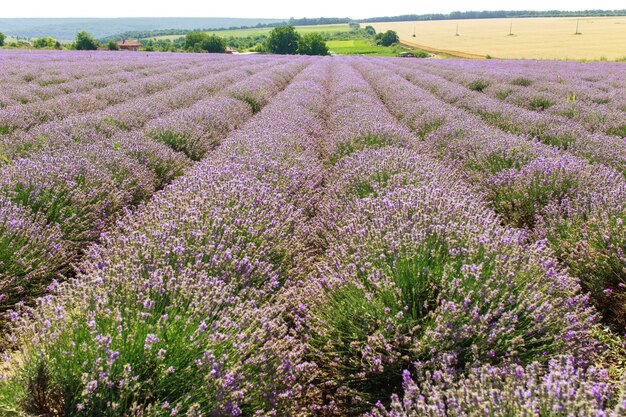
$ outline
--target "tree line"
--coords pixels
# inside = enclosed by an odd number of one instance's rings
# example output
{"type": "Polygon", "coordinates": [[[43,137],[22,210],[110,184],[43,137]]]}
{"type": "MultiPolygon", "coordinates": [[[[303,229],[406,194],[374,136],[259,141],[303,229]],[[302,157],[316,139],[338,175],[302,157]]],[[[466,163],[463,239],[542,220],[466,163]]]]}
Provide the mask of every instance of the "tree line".
{"type": "MultiPolygon", "coordinates": [[[[278,54],[324,55],[328,55],[329,52],[324,37],[319,33],[310,33],[303,35],[299,34],[293,25],[274,27],[262,43],[257,44],[255,50],[258,52],[266,52],[278,54]]],[[[203,32],[192,32],[185,35],[184,50],[192,52],[208,52],[217,53],[226,51],[227,43],[225,39],[214,34],[210,35],[203,32]]]]}
{"type": "Polygon", "coordinates": [[[39,49],[65,49],[88,50],[94,50],[99,47],[99,43],[92,35],[85,31],[82,31],[77,34],[74,42],[63,46],[59,41],[52,37],[48,36],[37,38],[32,41],[32,44],[24,40],[19,40],[6,44],[6,35],[0,32],[0,47],[7,46],[19,48],[26,47],[33,47],[39,49]]]}
{"type": "Polygon", "coordinates": [[[162,36],[181,35],[185,35],[189,33],[200,32],[215,32],[224,30],[234,30],[266,28],[282,26],[310,26],[336,24],[345,24],[354,21],[349,18],[304,18],[298,19],[290,18],[289,20],[280,22],[270,23],[261,23],[251,26],[236,26],[225,28],[208,28],[187,30],[185,29],[163,29],[139,31],[128,31],[120,34],[102,38],[101,41],[106,42],[111,40],[120,41],[123,39],[144,39],[162,36]]]}
{"type": "MultiPolygon", "coordinates": [[[[293,25],[274,27],[267,36],[252,38],[259,43],[254,47],[254,51],[278,54],[328,55],[329,51],[324,37],[321,33],[313,32],[301,35],[293,25]]],[[[185,37],[174,42],[167,40],[151,41],[143,41],[143,51],[171,51],[182,50],[188,52],[194,52],[225,53],[229,44],[238,41],[234,38],[228,40],[213,34],[208,34],[204,32],[190,32],[185,37]]],[[[36,48],[47,49],[57,49],[92,50],[98,49],[101,45],[91,34],[85,31],[77,32],[76,37],[73,43],[64,46],[58,41],[51,37],[45,37],[34,39],[32,46],[36,48]]],[[[358,36],[371,38],[376,45],[390,46],[400,41],[396,31],[389,30],[378,34],[371,25],[361,29],[357,22],[350,22],[352,32],[358,36]]],[[[111,40],[105,44],[107,49],[112,51],[121,49],[116,41],[111,40]]],[[[0,32],[0,46],[4,45],[6,37],[0,32]]]]}
{"type": "Polygon", "coordinates": [[[507,11],[503,10],[497,11],[468,11],[464,12],[458,11],[454,11],[448,14],[426,14],[418,15],[414,14],[395,16],[376,17],[364,19],[360,19],[359,22],[367,23],[372,22],[420,21],[435,20],[453,20],[476,19],[505,18],[544,17],[590,17],[613,16],[626,16],[626,8],[619,10],[596,10],[574,11],[562,11],[558,10],[544,11],[533,11],[529,10],[515,11],[507,11]]]}
{"type": "MultiPolygon", "coordinates": [[[[322,35],[318,33],[309,33],[301,36],[296,30],[294,26],[289,25],[274,28],[265,39],[263,44],[259,44],[261,51],[280,54],[323,55],[328,55],[328,49],[322,35]]],[[[221,53],[226,52],[227,44],[225,39],[214,34],[210,35],[203,32],[193,32],[186,34],[184,41],[180,46],[186,52],[200,52],[221,53]]],[[[97,50],[102,45],[91,34],[85,31],[77,32],[76,38],[73,43],[66,46],[66,49],[85,50],[97,50]]],[[[55,39],[51,37],[42,37],[34,40],[32,46],[36,48],[61,49],[62,45],[55,39]]],[[[111,39],[105,46],[110,50],[119,50],[119,44],[111,39]]],[[[0,32],[0,46],[4,45],[6,36],[0,32]]],[[[144,50],[154,50],[153,45],[145,45],[144,50]]]]}

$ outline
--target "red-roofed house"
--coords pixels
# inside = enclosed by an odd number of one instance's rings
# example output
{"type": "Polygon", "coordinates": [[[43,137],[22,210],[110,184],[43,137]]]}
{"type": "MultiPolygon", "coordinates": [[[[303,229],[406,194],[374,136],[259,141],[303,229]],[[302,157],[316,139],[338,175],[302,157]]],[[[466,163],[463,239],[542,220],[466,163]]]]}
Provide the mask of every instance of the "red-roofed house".
{"type": "Polygon", "coordinates": [[[130,40],[123,40],[122,42],[118,42],[118,45],[121,50],[134,51],[138,51],[142,46],[142,44],[136,41],[130,40]]]}

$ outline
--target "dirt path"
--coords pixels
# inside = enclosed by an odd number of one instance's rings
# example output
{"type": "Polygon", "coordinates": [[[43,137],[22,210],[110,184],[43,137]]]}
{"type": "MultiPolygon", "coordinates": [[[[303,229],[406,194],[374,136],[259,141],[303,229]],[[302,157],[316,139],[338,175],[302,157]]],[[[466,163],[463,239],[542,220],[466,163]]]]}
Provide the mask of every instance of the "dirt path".
{"type": "Polygon", "coordinates": [[[400,44],[407,47],[415,49],[420,49],[430,53],[439,54],[445,54],[454,57],[458,58],[475,59],[485,59],[485,56],[474,54],[458,51],[439,49],[431,47],[410,42],[404,40],[400,42],[400,44]]]}

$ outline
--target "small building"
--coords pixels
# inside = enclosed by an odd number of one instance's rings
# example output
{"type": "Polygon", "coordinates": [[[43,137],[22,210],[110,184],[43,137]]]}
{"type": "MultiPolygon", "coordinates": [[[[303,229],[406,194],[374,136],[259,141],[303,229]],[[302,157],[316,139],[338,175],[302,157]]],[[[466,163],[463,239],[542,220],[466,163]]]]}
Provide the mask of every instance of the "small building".
{"type": "Polygon", "coordinates": [[[119,45],[120,50],[131,51],[138,51],[143,45],[140,43],[136,41],[130,40],[126,40],[126,39],[121,42],[118,42],[118,47],[119,45]]]}

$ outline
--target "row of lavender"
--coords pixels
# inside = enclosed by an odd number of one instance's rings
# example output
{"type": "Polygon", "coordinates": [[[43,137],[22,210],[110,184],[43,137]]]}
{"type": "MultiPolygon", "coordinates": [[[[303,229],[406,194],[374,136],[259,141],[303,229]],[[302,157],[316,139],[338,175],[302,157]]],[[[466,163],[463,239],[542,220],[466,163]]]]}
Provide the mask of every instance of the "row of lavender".
{"type": "Polygon", "coordinates": [[[196,56],[189,56],[154,54],[125,54],[119,57],[112,54],[94,54],[87,59],[83,53],[64,52],[63,54],[38,51],[27,54],[17,51],[3,50],[0,56],[0,108],[38,102],[73,93],[82,93],[116,83],[130,82],[135,79],[160,72],[168,72],[196,66],[207,60],[196,56]]]}
{"type": "Polygon", "coordinates": [[[554,116],[553,119],[566,123],[565,117],[593,132],[601,132],[626,137],[626,85],[624,81],[624,70],[621,65],[609,63],[590,63],[585,65],[566,63],[541,63],[506,61],[490,64],[475,62],[463,65],[462,70],[455,65],[446,67],[436,64],[422,67],[430,72],[510,104],[530,110],[544,111],[554,116]]]}
{"type": "MultiPolygon", "coordinates": [[[[626,236],[623,223],[626,218],[626,183],[619,169],[612,169],[611,160],[605,160],[606,165],[588,162],[566,151],[537,142],[533,138],[507,134],[484,122],[480,117],[439,100],[421,87],[420,75],[413,76],[399,67],[390,66],[392,70],[414,81],[415,85],[390,71],[378,69],[374,83],[396,117],[403,120],[422,136],[426,147],[437,156],[462,169],[488,198],[494,210],[512,225],[529,229],[537,240],[546,239],[558,258],[580,281],[586,290],[591,292],[594,303],[602,312],[607,323],[614,325],[619,334],[624,333],[626,322],[624,279],[626,236]]],[[[611,148],[600,143],[596,149],[598,154],[605,152],[611,148]]],[[[376,73],[376,69],[366,68],[370,72],[376,73]]],[[[575,147],[571,152],[577,154],[575,147]]]]}
{"type": "MultiPolygon", "coordinates": [[[[57,295],[40,299],[41,322],[14,315],[19,325],[14,335],[23,347],[30,334],[47,359],[38,372],[56,376],[63,369],[74,369],[73,376],[59,388],[69,397],[58,412],[89,415],[107,407],[115,414],[142,413],[149,415],[202,414],[252,414],[255,408],[271,408],[292,385],[288,374],[282,379],[271,377],[289,352],[282,344],[290,342],[280,325],[283,320],[279,309],[268,303],[285,283],[298,277],[298,257],[307,258],[308,229],[304,206],[313,206],[309,200],[322,180],[322,167],[314,151],[317,113],[324,111],[324,65],[310,68],[296,77],[286,90],[223,143],[210,158],[204,160],[134,214],[119,223],[119,228],[105,237],[102,246],[94,247],[81,267],[82,274],[57,289],[57,295]],[[73,344],[94,347],[85,351],[71,348],[73,344]],[[70,363],[81,364],[79,369],[70,363]]],[[[21,385],[10,394],[28,399],[27,386],[21,385]]]]}
{"type": "MultiPolygon", "coordinates": [[[[378,401],[388,403],[390,394],[401,392],[402,379],[437,369],[452,379],[478,364],[527,363],[567,352],[580,356],[594,357],[595,348],[590,333],[593,317],[573,280],[557,268],[546,248],[529,242],[524,232],[500,226],[500,220],[487,207],[475,190],[460,178],[457,172],[410,148],[419,140],[389,114],[377,94],[354,69],[344,68],[332,90],[340,93],[329,121],[330,168],[324,197],[316,221],[324,251],[307,283],[308,291],[296,298],[308,305],[304,334],[308,360],[316,364],[316,372],[306,370],[324,401],[314,405],[315,415],[359,415],[378,401]]],[[[429,403],[439,405],[435,415],[449,415],[456,403],[458,415],[469,415],[476,410],[460,397],[428,398],[429,403]]],[[[538,391],[528,397],[546,406],[561,404],[570,411],[576,406],[558,395],[543,395],[538,391]]],[[[585,397],[595,382],[555,377],[570,386],[578,397],[585,397]]],[[[502,409],[503,414],[533,410],[512,405],[502,409]]],[[[602,410],[606,403],[585,403],[590,409],[602,410]]],[[[422,415],[423,409],[406,409],[407,415],[422,415]]],[[[478,387],[473,394],[483,396],[488,387],[478,387]]]]}
{"type": "Polygon", "coordinates": [[[462,85],[451,82],[438,75],[423,71],[421,67],[400,65],[407,68],[400,72],[404,77],[456,107],[478,115],[486,122],[504,131],[519,135],[525,135],[538,139],[548,145],[565,149],[594,163],[601,163],[606,164],[626,174],[626,149],[623,137],[595,132],[591,133],[579,124],[566,118],[537,111],[527,110],[510,104],[504,103],[483,93],[469,89],[462,85]]]}
{"type": "Polygon", "coordinates": [[[52,280],[73,272],[70,267],[120,214],[144,201],[179,175],[196,160],[201,158],[253,114],[255,106],[261,106],[287,84],[306,62],[274,63],[234,60],[230,62],[205,65],[201,77],[172,89],[133,100],[97,113],[50,122],[9,137],[5,141],[8,156],[6,166],[1,168],[0,192],[2,203],[0,247],[1,309],[5,310],[17,303],[43,293],[52,280]]]}
{"type": "MultiPolygon", "coordinates": [[[[172,64],[167,72],[161,72],[156,68],[145,77],[139,78],[131,82],[122,82],[118,75],[112,75],[119,81],[109,83],[101,88],[83,92],[66,94],[54,98],[50,100],[37,102],[20,106],[11,106],[0,110],[1,130],[10,140],[35,127],[71,117],[99,115],[106,109],[109,113],[125,109],[145,107],[145,103],[152,101],[161,97],[177,93],[184,90],[193,91],[193,83],[197,83],[214,73],[222,71],[237,66],[241,60],[215,61],[201,63],[189,68],[177,69],[172,64]]],[[[195,96],[191,95],[188,100],[193,100],[195,96]]]]}
{"type": "MultiPolygon", "coordinates": [[[[318,60],[294,78],[288,87],[241,127],[222,140],[218,149],[134,213],[128,213],[79,264],[79,275],[39,300],[37,307],[11,312],[16,353],[7,356],[0,385],[0,402],[8,410],[27,410],[35,414],[106,415],[306,415],[351,416],[369,412],[375,416],[447,415],[606,415],[619,398],[605,374],[590,367],[602,350],[596,339],[596,317],[575,279],[560,267],[547,246],[525,230],[502,224],[480,182],[470,184],[482,171],[468,169],[444,143],[464,144],[478,163],[481,147],[497,131],[479,123],[474,134],[467,134],[478,119],[457,110],[458,125],[448,126],[454,119],[428,118],[434,99],[389,70],[357,59],[318,60]],[[451,132],[446,141],[435,143],[435,132],[451,132]],[[438,150],[451,152],[440,163],[438,150]]],[[[194,137],[186,110],[177,117],[181,134],[157,133],[171,144],[194,137]]],[[[559,156],[558,151],[502,132],[498,134],[515,145],[559,156]]],[[[498,166],[487,157],[482,166],[498,166]]],[[[612,414],[624,412],[619,403],[612,414]]]]}

